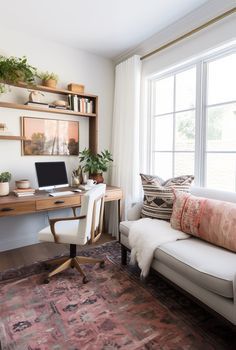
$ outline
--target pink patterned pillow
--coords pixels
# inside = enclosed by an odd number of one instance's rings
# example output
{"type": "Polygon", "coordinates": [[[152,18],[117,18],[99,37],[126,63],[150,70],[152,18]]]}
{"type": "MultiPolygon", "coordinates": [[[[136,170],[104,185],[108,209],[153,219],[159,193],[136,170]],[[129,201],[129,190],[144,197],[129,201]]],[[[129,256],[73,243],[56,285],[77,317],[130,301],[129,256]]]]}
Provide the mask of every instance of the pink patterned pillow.
{"type": "Polygon", "coordinates": [[[225,248],[232,251],[236,252],[236,204],[228,202],[221,201],[199,197],[196,197],[188,193],[174,191],[175,196],[172,215],[170,221],[173,228],[195,236],[214,244],[225,248]]]}

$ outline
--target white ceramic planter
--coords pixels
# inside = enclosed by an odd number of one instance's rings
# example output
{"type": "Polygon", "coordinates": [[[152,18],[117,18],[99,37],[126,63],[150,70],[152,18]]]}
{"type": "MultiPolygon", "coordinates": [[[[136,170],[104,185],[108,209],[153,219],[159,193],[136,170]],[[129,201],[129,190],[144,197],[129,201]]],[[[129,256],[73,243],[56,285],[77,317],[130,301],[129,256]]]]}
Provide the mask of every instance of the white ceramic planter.
{"type": "Polygon", "coordinates": [[[5,196],[9,194],[9,182],[0,182],[0,196],[5,196]]]}

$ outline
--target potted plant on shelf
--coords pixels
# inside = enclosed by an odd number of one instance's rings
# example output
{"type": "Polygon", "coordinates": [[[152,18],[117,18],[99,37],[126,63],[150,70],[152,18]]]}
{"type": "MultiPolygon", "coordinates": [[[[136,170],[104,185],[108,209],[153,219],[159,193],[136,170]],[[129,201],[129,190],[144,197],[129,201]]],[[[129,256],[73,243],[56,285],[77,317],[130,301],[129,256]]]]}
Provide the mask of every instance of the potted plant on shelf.
{"type": "Polygon", "coordinates": [[[9,182],[11,178],[11,174],[8,172],[3,172],[1,173],[0,174],[0,196],[5,196],[9,194],[9,182]]]}
{"type": "Polygon", "coordinates": [[[103,172],[107,172],[109,164],[113,161],[111,153],[107,150],[105,150],[99,154],[95,154],[90,150],[85,148],[82,152],[79,153],[79,158],[82,163],[82,168],[84,172],[88,172],[89,174],[89,178],[90,178],[94,180],[98,183],[104,183],[103,172]]]}
{"type": "Polygon", "coordinates": [[[6,57],[1,55],[0,58],[0,93],[4,93],[6,90],[6,84],[16,84],[20,82],[23,82],[30,85],[34,85],[35,83],[36,72],[37,72],[36,68],[28,64],[27,59],[24,55],[22,58],[14,57],[6,57]]]}
{"type": "Polygon", "coordinates": [[[46,72],[38,73],[37,76],[39,78],[42,80],[42,85],[45,86],[53,88],[56,88],[58,80],[58,76],[54,73],[49,73],[47,70],[46,72]]]}

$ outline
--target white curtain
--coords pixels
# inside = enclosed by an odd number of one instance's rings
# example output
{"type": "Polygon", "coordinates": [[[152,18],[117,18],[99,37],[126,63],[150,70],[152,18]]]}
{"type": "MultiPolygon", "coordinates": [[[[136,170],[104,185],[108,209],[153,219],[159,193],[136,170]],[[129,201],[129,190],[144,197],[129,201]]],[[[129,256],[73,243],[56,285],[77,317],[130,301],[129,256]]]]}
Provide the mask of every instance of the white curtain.
{"type": "MultiPolygon", "coordinates": [[[[114,107],[113,117],[112,138],[112,146],[111,148],[114,161],[112,166],[111,185],[121,187],[124,193],[122,216],[124,220],[127,210],[132,204],[140,199],[141,194],[139,172],[140,167],[139,158],[139,136],[140,132],[139,128],[140,122],[140,94],[141,72],[141,65],[140,56],[136,55],[116,66],[115,77],[115,84],[114,107]]],[[[118,235],[117,216],[117,208],[114,204],[109,211],[109,219],[108,230],[116,236],[118,235]]]]}

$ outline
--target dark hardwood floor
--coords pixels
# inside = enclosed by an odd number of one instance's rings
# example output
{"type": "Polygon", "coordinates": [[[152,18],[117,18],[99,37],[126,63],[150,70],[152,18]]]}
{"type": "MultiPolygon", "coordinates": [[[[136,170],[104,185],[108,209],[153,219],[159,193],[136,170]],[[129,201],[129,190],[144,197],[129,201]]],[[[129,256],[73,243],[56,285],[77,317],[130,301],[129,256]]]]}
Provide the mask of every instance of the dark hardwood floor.
{"type": "MultiPolygon", "coordinates": [[[[22,266],[29,265],[37,261],[43,261],[64,253],[69,253],[69,246],[67,245],[44,242],[28,246],[6,251],[0,253],[0,272],[7,270],[11,268],[14,268],[22,266]]],[[[83,246],[83,248],[90,249],[96,245],[100,245],[107,242],[114,240],[114,238],[109,234],[103,233],[100,239],[96,243],[89,245],[83,246]]],[[[79,246],[77,252],[79,253],[79,246]]]]}

